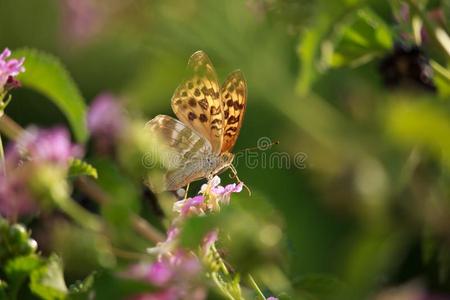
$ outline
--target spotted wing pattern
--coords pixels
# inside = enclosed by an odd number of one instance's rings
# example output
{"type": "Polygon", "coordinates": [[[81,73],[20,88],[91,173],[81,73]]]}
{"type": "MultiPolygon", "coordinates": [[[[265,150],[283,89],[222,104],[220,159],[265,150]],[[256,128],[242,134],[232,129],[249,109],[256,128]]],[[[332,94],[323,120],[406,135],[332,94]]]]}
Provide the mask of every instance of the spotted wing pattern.
{"type": "Polygon", "coordinates": [[[213,153],[219,154],[222,148],[223,120],[222,102],[220,96],[220,89],[216,73],[208,56],[202,51],[197,51],[191,57],[188,64],[188,69],[191,74],[176,90],[171,101],[172,108],[179,120],[193,129],[210,142],[213,153]]]}
{"type": "Polygon", "coordinates": [[[230,74],[222,86],[221,91],[222,106],[224,115],[223,130],[223,138],[221,152],[230,152],[237,140],[243,120],[246,107],[247,95],[247,87],[245,79],[241,71],[237,70],[230,74]]]}

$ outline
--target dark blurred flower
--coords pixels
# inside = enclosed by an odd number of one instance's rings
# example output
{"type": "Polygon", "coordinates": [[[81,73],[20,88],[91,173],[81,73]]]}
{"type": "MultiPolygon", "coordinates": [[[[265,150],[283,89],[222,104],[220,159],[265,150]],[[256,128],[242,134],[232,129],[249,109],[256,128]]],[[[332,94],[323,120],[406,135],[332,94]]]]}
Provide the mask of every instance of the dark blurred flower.
{"type": "Polygon", "coordinates": [[[132,266],[125,272],[125,276],[148,282],[162,290],[155,292],[142,294],[129,298],[134,300],[139,299],[174,299],[172,300],[183,299],[201,300],[206,298],[206,292],[204,288],[198,285],[198,278],[202,268],[200,262],[197,257],[190,253],[179,250],[174,253],[161,257],[156,262],[149,264],[140,264],[132,266]]]}
{"type": "Polygon", "coordinates": [[[423,285],[420,281],[412,281],[399,286],[387,288],[383,290],[375,295],[374,300],[446,300],[450,299],[450,295],[440,294],[431,293],[426,290],[423,285]]]}
{"type": "Polygon", "coordinates": [[[386,55],[381,62],[379,68],[385,84],[390,87],[395,87],[407,83],[411,84],[412,83],[427,90],[433,91],[437,90],[432,80],[433,72],[429,64],[428,58],[420,48],[415,45],[409,46],[397,43],[394,48],[393,52],[386,55]]]}
{"type": "Polygon", "coordinates": [[[26,71],[23,65],[25,58],[17,59],[12,59],[6,60],[11,55],[11,51],[6,47],[0,55],[0,94],[5,90],[7,90],[17,86],[18,82],[13,78],[20,73],[26,71]]]}

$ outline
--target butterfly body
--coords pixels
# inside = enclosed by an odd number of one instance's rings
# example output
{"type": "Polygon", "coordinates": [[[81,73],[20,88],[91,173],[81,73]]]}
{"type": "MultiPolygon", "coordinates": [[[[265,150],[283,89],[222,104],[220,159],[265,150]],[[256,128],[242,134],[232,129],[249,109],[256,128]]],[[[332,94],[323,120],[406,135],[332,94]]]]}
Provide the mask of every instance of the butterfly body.
{"type": "Polygon", "coordinates": [[[237,71],[230,74],[223,85],[219,86],[217,77],[211,62],[203,51],[198,51],[191,56],[188,65],[188,69],[191,73],[188,79],[179,86],[172,97],[172,108],[179,120],[165,115],[160,115],[149,121],[147,125],[151,132],[160,137],[164,151],[168,159],[167,165],[166,190],[176,190],[196,180],[204,178],[210,178],[232,166],[234,156],[231,152],[241,128],[246,105],[247,93],[246,83],[241,72],[237,71]]]}

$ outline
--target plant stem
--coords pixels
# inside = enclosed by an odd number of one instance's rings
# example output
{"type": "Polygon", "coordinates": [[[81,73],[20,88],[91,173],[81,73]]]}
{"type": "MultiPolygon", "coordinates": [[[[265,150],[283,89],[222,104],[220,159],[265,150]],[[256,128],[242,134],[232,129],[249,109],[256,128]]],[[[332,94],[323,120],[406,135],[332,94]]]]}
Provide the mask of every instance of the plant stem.
{"type": "Polygon", "coordinates": [[[0,133],[0,175],[6,175],[6,172],[5,159],[3,145],[1,135],[0,133]]]}
{"type": "Polygon", "coordinates": [[[445,34],[446,36],[446,32],[441,28],[435,26],[429,19],[426,14],[419,6],[415,1],[411,0],[406,0],[409,5],[414,12],[418,15],[419,15],[422,20],[424,25],[432,40],[441,50],[449,59],[450,57],[450,48],[448,44],[443,41],[443,38],[439,38],[438,30],[442,32],[439,33],[443,35],[445,34]]]}
{"type": "Polygon", "coordinates": [[[23,132],[23,128],[19,125],[13,120],[6,115],[4,114],[0,119],[0,132],[1,132],[10,139],[14,140],[23,132]]]}
{"type": "MultiPolygon", "coordinates": [[[[87,178],[79,178],[75,183],[76,187],[88,196],[94,201],[101,205],[103,205],[110,201],[110,197],[93,181],[87,178]]],[[[131,219],[133,226],[136,232],[150,241],[156,243],[164,241],[165,239],[164,235],[160,231],[155,228],[149,223],[138,215],[132,214],[131,219]]]]}
{"type": "Polygon", "coordinates": [[[432,68],[435,73],[440,75],[443,78],[450,84],[450,71],[445,68],[434,60],[430,60],[430,64],[432,68]]]}
{"type": "Polygon", "coordinates": [[[265,300],[266,300],[266,298],[260,289],[253,277],[249,274],[248,277],[250,284],[254,289],[256,292],[258,296],[258,299],[265,300]]]}
{"type": "Polygon", "coordinates": [[[100,232],[103,227],[101,222],[95,215],[90,213],[76,203],[73,199],[69,198],[62,199],[55,199],[55,203],[57,204],[59,208],[76,221],[82,226],[88,229],[92,230],[96,232],[100,232]]]}
{"type": "Polygon", "coordinates": [[[236,300],[231,294],[224,286],[222,282],[219,280],[218,275],[218,274],[214,272],[210,274],[212,275],[211,276],[216,285],[220,290],[228,299],[232,300],[236,300]]]}

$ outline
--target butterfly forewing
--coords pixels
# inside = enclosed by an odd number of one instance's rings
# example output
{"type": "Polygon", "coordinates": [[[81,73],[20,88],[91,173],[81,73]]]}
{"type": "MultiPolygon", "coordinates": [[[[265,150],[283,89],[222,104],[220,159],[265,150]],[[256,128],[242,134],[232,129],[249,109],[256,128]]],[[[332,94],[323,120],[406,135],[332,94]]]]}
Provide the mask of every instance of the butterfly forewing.
{"type": "Polygon", "coordinates": [[[210,142],[213,153],[219,154],[222,148],[223,118],[222,104],[220,96],[220,88],[218,82],[217,76],[211,62],[206,54],[202,51],[198,51],[191,56],[188,65],[188,69],[191,75],[177,88],[171,100],[172,108],[178,119],[189,126],[210,142]]]}
{"type": "Polygon", "coordinates": [[[241,128],[245,111],[247,99],[247,87],[245,79],[241,71],[237,70],[230,74],[222,86],[221,91],[221,95],[224,118],[223,125],[223,138],[221,152],[230,152],[235,144],[241,128]]]}

